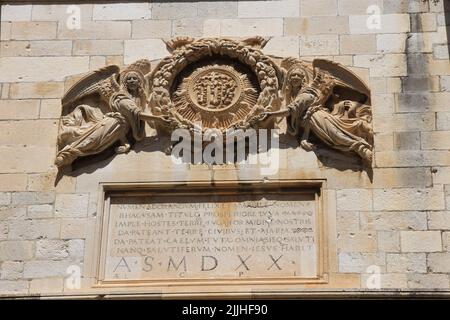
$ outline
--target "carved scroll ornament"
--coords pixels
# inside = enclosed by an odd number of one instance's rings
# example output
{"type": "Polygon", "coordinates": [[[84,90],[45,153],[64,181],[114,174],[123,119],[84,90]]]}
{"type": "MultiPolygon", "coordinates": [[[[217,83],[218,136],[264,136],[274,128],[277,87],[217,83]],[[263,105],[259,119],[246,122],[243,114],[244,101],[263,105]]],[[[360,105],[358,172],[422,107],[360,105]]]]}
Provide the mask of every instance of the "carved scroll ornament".
{"type": "Polygon", "coordinates": [[[324,146],[359,156],[369,166],[372,160],[373,138],[370,99],[370,90],[356,75],[341,65],[330,61],[317,59],[311,63],[295,58],[281,58],[265,55],[261,50],[268,40],[259,36],[241,41],[214,38],[196,39],[184,37],[165,42],[171,55],[165,58],[151,71],[149,60],[140,60],[122,70],[117,66],[109,66],[90,73],[75,83],[62,99],[63,112],[58,139],[59,150],[55,162],[58,167],[69,165],[79,157],[97,154],[115,146],[116,153],[128,153],[131,143],[145,138],[144,122],[148,122],[163,135],[180,127],[193,131],[203,131],[213,128],[219,130],[224,134],[231,129],[265,128],[274,124],[277,117],[286,117],[288,133],[298,138],[300,146],[308,151],[316,149],[318,140],[324,146]],[[317,143],[311,142],[311,135],[317,143]]]}

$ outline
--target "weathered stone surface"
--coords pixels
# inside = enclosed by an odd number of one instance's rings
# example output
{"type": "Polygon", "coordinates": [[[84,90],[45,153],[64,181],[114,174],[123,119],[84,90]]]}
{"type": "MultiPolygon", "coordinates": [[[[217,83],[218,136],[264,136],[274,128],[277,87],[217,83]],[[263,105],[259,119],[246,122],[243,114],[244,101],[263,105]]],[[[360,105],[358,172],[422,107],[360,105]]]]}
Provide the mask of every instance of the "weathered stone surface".
{"type": "Polygon", "coordinates": [[[398,230],[427,230],[427,216],[425,212],[410,211],[406,211],[398,212],[389,211],[377,212],[370,211],[366,212],[360,212],[361,228],[369,230],[389,230],[393,231],[398,230]]]}
{"type": "Polygon", "coordinates": [[[76,55],[123,55],[123,41],[117,40],[75,40],[73,43],[73,54],[76,55]]]}
{"type": "Polygon", "coordinates": [[[445,289],[449,288],[449,279],[448,275],[440,274],[409,274],[408,277],[408,287],[414,289],[445,289]]]}
{"type": "Polygon", "coordinates": [[[203,27],[202,23],[197,20],[199,19],[193,18],[186,18],[182,19],[172,20],[172,35],[175,37],[179,36],[183,36],[187,34],[189,34],[194,37],[198,37],[202,36],[203,31],[203,27]]]}
{"type": "Polygon", "coordinates": [[[2,41],[1,46],[0,56],[5,57],[47,56],[70,56],[72,51],[72,42],[64,40],[60,41],[50,40],[52,41],[40,40],[38,41],[2,41]]]}
{"type": "Polygon", "coordinates": [[[169,38],[172,34],[172,22],[169,20],[138,20],[132,22],[132,38],[135,39],[161,38],[169,38]]]}
{"type": "Polygon", "coordinates": [[[381,168],[377,169],[374,169],[373,186],[377,188],[392,187],[430,187],[432,184],[432,180],[431,171],[427,168],[381,168]]]}
{"type": "Polygon", "coordinates": [[[371,20],[369,15],[353,15],[349,17],[350,34],[365,34],[378,33],[382,34],[389,33],[405,33],[410,31],[410,24],[409,15],[405,14],[389,14],[385,15],[379,15],[380,21],[375,21],[371,20]]]}
{"type": "Polygon", "coordinates": [[[32,219],[37,218],[51,218],[53,215],[53,205],[44,204],[42,205],[32,205],[28,206],[27,211],[27,216],[32,219]]]}
{"type": "Polygon", "coordinates": [[[431,272],[440,273],[449,273],[450,271],[450,255],[449,251],[444,253],[430,253],[428,256],[428,265],[431,271],[431,272]]]}
{"type": "Polygon", "coordinates": [[[64,239],[76,239],[85,238],[86,236],[86,220],[84,219],[64,219],[61,223],[61,238],[64,239]]]}
{"type": "Polygon", "coordinates": [[[47,40],[56,39],[57,26],[57,22],[13,22],[11,26],[11,40],[47,40]]]}
{"type": "Polygon", "coordinates": [[[385,189],[373,189],[374,209],[378,211],[385,210],[439,210],[445,209],[445,204],[444,202],[442,188],[435,186],[437,187],[424,189],[418,188],[405,188],[389,190],[385,189]]]}
{"type": "Polygon", "coordinates": [[[386,270],[386,255],[383,253],[377,252],[379,253],[339,253],[339,272],[345,273],[350,272],[363,273],[367,272],[367,268],[374,265],[380,267],[380,271],[386,270]]]}
{"type": "Polygon", "coordinates": [[[340,252],[377,252],[377,232],[368,231],[370,232],[364,231],[357,232],[338,232],[337,244],[340,252]]]}
{"type": "Polygon", "coordinates": [[[29,290],[30,294],[42,294],[57,293],[61,293],[63,290],[64,279],[62,278],[47,278],[43,279],[34,279],[30,281],[30,286],[29,290]]]}
{"type": "Polygon", "coordinates": [[[3,294],[21,295],[29,293],[28,292],[29,283],[28,281],[6,280],[0,280],[0,286],[2,295],[3,294]]]}
{"type": "Polygon", "coordinates": [[[0,244],[0,256],[3,261],[12,260],[31,260],[34,256],[34,243],[31,241],[2,241],[0,244]]]}
{"type": "Polygon", "coordinates": [[[34,83],[15,83],[11,84],[10,91],[10,96],[12,99],[35,98],[61,98],[63,94],[64,90],[64,86],[62,82],[38,82],[34,83]]]}
{"type": "Polygon", "coordinates": [[[55,198],[55,194],[52,192],[17,192],[12,194],[12,203],[13,205],[18,204],[23,205],[46,204],[53,203],[55,198]]]}
{"type": "Polygon", "coordinates": [[[60,229],[60,223],[58,220],[44,219],[32,219],[34,220],[15,221],[10,223],[9,230],[9,239],[16,240],[30,240],[47,238],[48,239],[56,239],[59,237],[60,229]]]}
{"type": "Polygon", "coordinates": [[[355,66],[361,67],[370,68],[370,75],[374,77],[391,76],[391,77],[402,76],[407,76],[407,68],[406,59],[405,55],[401,54],[383,54],[381,55],[358,55],[354,57],[354,62],[355,66]]]}
{"type": "Polygon", "coordinates": [[[36,243],[36,258],[44,260],[46,259],[55,260],[60,260],[69,256],[69,245],[66,241],[60,240],[38,240],[36,243]]]}
{"type": "Polygon", "coordinates": [[[401,248],[402,252],[433,252],[442,251],[442,242],[441,233],[438,231],[400,231],[401,244],[401,248]]]}
{"type": "MultiPolygon", "coordinates": [[[[282,17],[294,17],[299,16],[300,1],[294,0],[280,0],[282,1],[274,2],[269,1],[265,2],[243,1],[238,1],[238,18],[259,18],[282,17]]],[[[202,8],[202,5],[198,6],[202,8]]]]}
{"type": "Polygon", "coordinates": [[[290,36],[288,37],[273,37],[269,42],[264,49],[265,53],[270,54],[277,56],[286,56],[299,57],[299,37],[290,36]]]}
{"type": "Polygon", "coordinates": [[[431,230],[450,230],[450,212],[448,211],[430,211],[432,212],[428,212],[428,228],[431,230]]]}
{"type": "Polygon", "coordinates": [[[344,54],[373,54],[377,52],[377,47],[375,35],[342,35],[340,38],[340,52],[344,54]]]}
{"type": "Polygon", "coordinates": [[[1,174],[0,177],[0,190],[1,192],[6,191],[24,191],[26,190],[27,180],[27,175],[23,174],[1,174]]]}
{"type": "Polygon", "coordinates": [[[337,16],[337,1],[331,0],[318,0],[316,1],[301,1],[300,12],[301,16],[337,16]]]}
{"type": "Polygon", "coordinates": [[[129,64],[139,59],[148,58],[146,59],[153,60],[162,59],[168,55],[168,53],[164,43],[161,39],[150,39],[146,40],[126,40],[124,43],[124,63],[129,64]]]}
{"type": "Polygon", "coordinates": [[[61,103],[59,99],[43,99],[41,100],[39,117],[42,119],[56,119],[60,117],[61,115],[61,103]]]}
{"type": "Polygon", "coordinates": [[[395,1],[383,0],[383,12],[386,13],[403,13],[412,12],[410,13],[417,12],[427,12],[428,10],[428,3],[424,1],[418,0],[401,0],[395,1]]]}
{"type": "Polygon", "coordinates": [[[198,16],[204,18],[236,18],[238,14],[238,2],[222,1],[208,1],[206,2],[202,2],[198,7],[198,16]]]}
{"type": "Polygon", "coordinates": [[[56,142],[55,138],[58,129],[57,127],[58,123],[54,120],[40,120],[34,121],[25,120],[21,121],[4,121],[0,122],[0,131],[3,133],[0,137],[0,145],[24,145],[45,146],[56,142]],[[20,131],[20,135],[16,134],[20,131]],[[39,135],[35,134],[39,131],[39,135]]]}
{"type": "Polygon", "coordinates": [[[72,263],[71,261],[61,260],[62,261],[42,260],[36,260],[34,261],[25,262],[24,267],[24,278],[36,278],[59,277],[66,277],[67,273],[66,274],[67,269],[72,263]]]}
{"type": "Polygon", "coordinates": [[[111,4],[102,4],[94,5],[93,10],[93,20],[126,20],[151,19],[151,3],[113,3],[111,4]]]}
{"type": "Polygon", "coordinates": [[[380,231],[377,233],[378,245],[378,250],[382,252],[400,252],[400,241],[399,232],[385,231],[380,231]]]}
{"type": "Polygon", "coordinates": [[[10,40],[11,36],[11,29],[12,23],[10,22],[2,22],[4,21],[0,22],[0,38],[2,41],[9,40],[10,40]]]}
{"type": "Polygon", "coordinates": [[[23,267],[23,262],[11,261],[6,261],[1,264],[0,269],[0,279],[3,280],[17,280],[21,278],[22,277],[23,267]]]}
{"type": "Polygon", "coordinates": [[[87,211],[89,200],[89,194],[57,194],[55,204],[55,216],[60,217],[74,218],[77,217],[87,217],[87,211]]]}
{"type": "Polygon", "coordinates": [[[266,19],[226,19],[220,20],[220,35],[225,37],[227,36],[234,37],[241,36],[243,37],[248,36],[252,36],[256,34],[263,36],[283,36],[283,18],[268,18],[266,19]]]}
{"type": "Polygon", "coordinates": [[[346,190],[338,190],[336,194],[337,194],[337,210],[347,210],[351,211],[356,210],[372,210],[372,190],[356,189],[348,189],[346,190]]]}
{"type": "Polygon", "coordinates": [[[60,25],[61,27],[66,28],[66,24],[70,19],[71,16],[78,13],[78,8],[80,13],[79,18],[81,21],[81,27],[84,21],[92,20],[92,15],[93,5],[89,4],[77,4],[75,9],[69,5],[63,4],[56,4],[52,5],[46,4],[34,4],[32,11],[32,21],[60,21],[65,23],[60,25]]]}
{"type": "Polygon", "coordinates": [[[330,55],[339,54],[339,39],[337,35],[313,35],[309,36],[300,36],[300,56],[309,55],[330,55]]]}
{"type": "Polygon", "coordinates": [[[369,10],[370,6],[377,6],[381,8],[382,8],[382,0],[338,0],[338,11],[339,15],[348,15],[346,16],[355,15],[360,15],[367,14],[369,10]]]}
{"type": "Polygon", "coordinates": [[[87,39],[101,39],[105,40],[110,39],[129,39],[131,36],[131,22],[127,21],[86,21],[82,23],[82,28],[78,29],[74,29],[62,28],[58,29],[58,39],[72,39],[76,40],[87,39]]]}
{"type": "Polygon", "coordinates": [[[420,132],[398,132],[394,134],[394,149],[399,150],[415,150],[420,149],[421,145],[421,137],[420,132]]]}
{"type": "Polygon", "coordinates": [[[166,19],[175,19],[188,18],[192,18],[197,16],[198,8],[199,5],[196,3],[187,3],[180,2],[176,3],[154,3],[152,7],[152,18],[157,20],[166,19]]]}
{"type": "Polygon", "coordinates": [[[387,272],[400,273],[426,273],[426,255],[423,253],[403,253],[399,254],[395,253],[389,253],[386,255],[387,267],[387,272]]]}
{"type": "Polygon", "coordinates": [[[5,4],[7,5],[2,5],[1,16],[1,21],[27,21],[31,20],[32,5],[13,5],[5,4]]]}

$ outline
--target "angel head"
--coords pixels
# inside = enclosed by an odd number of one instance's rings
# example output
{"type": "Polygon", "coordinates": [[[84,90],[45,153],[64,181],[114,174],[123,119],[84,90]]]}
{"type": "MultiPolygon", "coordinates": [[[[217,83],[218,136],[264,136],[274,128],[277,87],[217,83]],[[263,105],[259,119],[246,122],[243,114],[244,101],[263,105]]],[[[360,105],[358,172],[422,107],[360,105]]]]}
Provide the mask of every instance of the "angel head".
{"type": "Polygon", "coordinates": [[[306,79],[306,75],[302,68],[298,67],[295,67],[289,71],[287,77],[287,82],[288,80],[290,86],[294,88],[301,88],[304,84],[306,79]]]}
{"type": "Polygon", "coordinates": [[[145,59],[141,59],[130,65],[126,69],[122,71],[120,76],[120,80],[122,87],[126,89],[128,92],[134,96],[138,96],[145,92],[146,88],[146,80],[145,76],[150,72],[151,66],[150,62],[145,59]]]}
{"type": "Polygon", "coordinates": [[[124,85],[130,93],[133,92],[137,92],[139,88],[143,86],[142,76],[137,73],[139,72],[131,71],[127,73],[126,73],[123,80],[124,85]]]}
{"type": "Polygon", "coordinates": [[[289,103],[294,100],[304,85],[305,86],[308,82],[308,76],[303,66],[301,65],[293,65],[288,71],[286,75],[283,87],[283,93],[286,99],[286,102],[289,103]]]}

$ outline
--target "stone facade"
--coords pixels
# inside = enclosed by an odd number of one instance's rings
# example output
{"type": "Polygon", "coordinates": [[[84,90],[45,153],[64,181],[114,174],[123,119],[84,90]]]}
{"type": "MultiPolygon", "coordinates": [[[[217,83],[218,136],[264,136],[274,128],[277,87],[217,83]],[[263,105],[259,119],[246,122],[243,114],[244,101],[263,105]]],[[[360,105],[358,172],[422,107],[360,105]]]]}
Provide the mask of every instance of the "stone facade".
{"type": "MultiPolygon", "coordinates": [[[[327,226],[328,281],[323,284],[300,284],[279,291],[299,294],[318,289],[336,291],[364,292],[392,290],[417,291],[432,289],[449,293],[450,285],[450,88],[449,38],[450,6],[447,1],[335,0],[276,0],[270,1],[153,2],[71,5],[70,1],[65,4],[1,4],[0,80],[0,295],[68,295],[105,293],[94,286],[95,278],[92,271],[97,240],[95,236],[99,210],[99,183],[156,182],[161,181],[262,180],[260,173],[225,167],[185,165],[175,166],[162,151],[149,152],[148,140],[134,147],[129,154],[114,156],[75,173],[60,176],[54,164],[62,97],[79,75],[113,63],[122,66],[140,59],[158,60],[168,55],[164,40],[176,36],[238,38],[258,35],[272,37],[264,50],[266,54],[306,59],[326,58],[347,66],[365,80],[371,89],[374,139],[374,159],[371,172],[342,168],[341,164],[347,160],[335,154],[319,159],[314,153],[288,149],[280,149],[281,168],[275,179],[322,180],[327,226]],[[81,284],[75,288],[68,279],[73,266],[81,271],[81,284]],[[380,285],[375,289],[369,285],[374,265],[379,272],[380,285]]],[[[264,295],[271,287],[260,285],[256,287],[233,287],[229,290],[253,296],[264,295]]],[[[135,292],[162,296],[174,294],[172,288],[129,289],[135,292]]],[[[214,287],[192,288],[193,294],[208,294],[214,287]]]]}

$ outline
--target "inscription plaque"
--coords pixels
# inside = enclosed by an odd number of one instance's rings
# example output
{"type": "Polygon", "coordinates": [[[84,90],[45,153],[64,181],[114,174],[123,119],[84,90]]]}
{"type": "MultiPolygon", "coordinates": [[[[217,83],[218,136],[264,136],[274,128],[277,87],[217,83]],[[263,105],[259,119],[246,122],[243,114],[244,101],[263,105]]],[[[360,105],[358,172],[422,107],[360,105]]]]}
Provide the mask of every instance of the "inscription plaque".
{"type": "Polygon", "coordinates": [[[228,279],[317,279],[319,275],[319,229],[318,200],[316,192],[293,191],[280,193],[278,189],[261,191],[247,190],[238,191],[210,189],[194,190],[189,191],[175,192],[113,192],[106,196],[103,226],[100,282],[131,280],[148,281],[228,279]]]}

